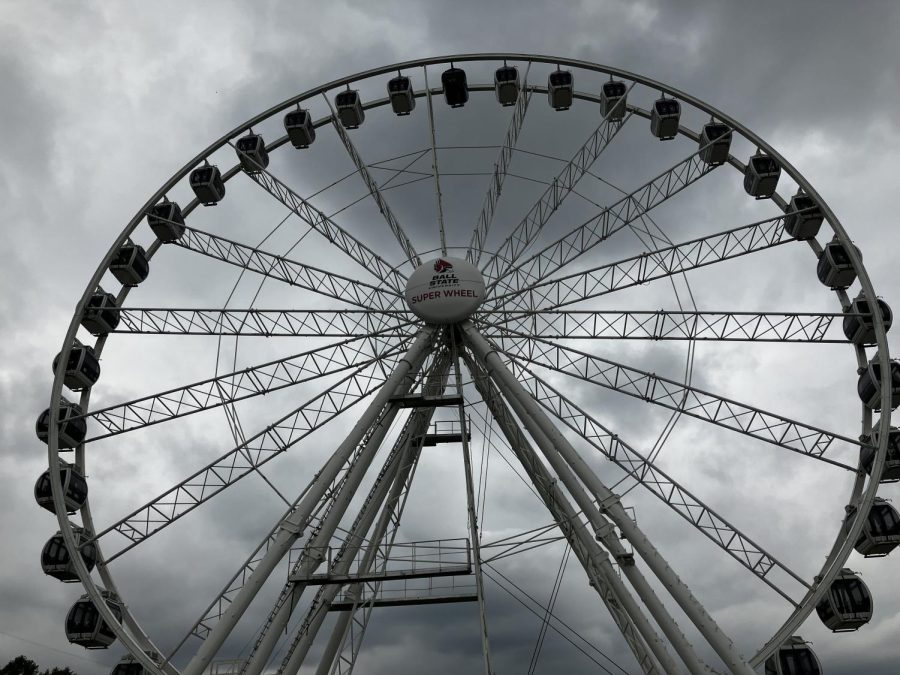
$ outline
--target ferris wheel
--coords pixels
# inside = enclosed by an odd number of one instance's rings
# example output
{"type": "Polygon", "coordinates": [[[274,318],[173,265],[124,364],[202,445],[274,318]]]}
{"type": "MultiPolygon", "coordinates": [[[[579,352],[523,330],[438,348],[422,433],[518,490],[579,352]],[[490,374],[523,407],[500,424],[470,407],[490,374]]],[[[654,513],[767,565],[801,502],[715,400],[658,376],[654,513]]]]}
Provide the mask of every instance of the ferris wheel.
{"type": "MultiPolygon", "coordinates": [[[[578,562],[610,629],[619,632],[641,673],[716,672],[815,675],[823,668],[800,632],[808,619],[837,632],[857,630],[873,616],[872,595],[847,560],[886,555],[900,543],[900,515],[878,492],[900,478],[900,432],[890,426],[890,411],[900,403],[900,362],[891,361],[886,338],[892,311],[873,289],[860,252],[824,200],[775,148],[730,116],[680,90],[630,72],[583,61],[527,54],[468,54],[404,62],[374,69],[309,89],[244,122],[192,158],[147,201],[115,240],[86,286],[55,361],[50,407],[37,418],[37,434],[48,446],[49,466],[35,485],[35,499],[60,522],[40,558],[46,574],[85,587],[64,621],[70,642],[96,649],[121,641],[127,651],[115,675],[201,675],[234,650],[235,635],[253,634],[230,672],[295,674],[317,654],[319,673],[349,673],[365,656],[365,631],[384,606],[471,604],[486,674],[495,672],[496,650],[491,651],[491,594],[516,590],[500,562],[557,543],[578,562]],[[765,532],[707,502],[681,471],[661,467],[685,440],[685,426],[794,458],[797,467],[834,472],[844,491],[830,498],[843,512],[813,570],[795,569],[794,556],[768,548],[765,532]],[[280,503],[277,515],[192,624],[167,643],[142,628],[140,603],[119,580],[128,564],[171,531],[202,538],[195,521],[254,480],[280,503]],[[824,391],[825,397],[862,406],[860,431],[806,422],[788,413],[797,407],[773,396],[761,406],[718,391],[716,374],[701,369],[704,347],[741,347],[715,353],[719,361],[785,343],[808,364],[828,345],[841,345],[858,391],[824,391]],[[752,581],[759,596],[785,610],[760,645],[726,633],[693,588],[696,578],[669,558],[627,504],[651,498],[668,522],[740,578],[752,581]],[[403,525],[430,449],[462,465],[464,514],[457,535],[405,541],[403,525]],[[547,526],[500,533],[484,526],[490,457],[502,457],[543,508],[547,526]],[[175,465],[183,473],[164,489],[138,472],[127,450],[163,428],[197,448],[175,465]],[[749,265],[796,287],[802,311],[786,310],[746,279],[749,265]],[[228,450],[199,440],[210,425],[227,431],[228,450]],[[134,481],[126,497],[107,497],[103,486],[134,481]],[[169,385],[131,395],[142,381],[169,385]],[[116,376],[108,361],[135,369],[116,376]]],[[[552,605],[543,608],[542,633],[558,624],[552,605]]]]}

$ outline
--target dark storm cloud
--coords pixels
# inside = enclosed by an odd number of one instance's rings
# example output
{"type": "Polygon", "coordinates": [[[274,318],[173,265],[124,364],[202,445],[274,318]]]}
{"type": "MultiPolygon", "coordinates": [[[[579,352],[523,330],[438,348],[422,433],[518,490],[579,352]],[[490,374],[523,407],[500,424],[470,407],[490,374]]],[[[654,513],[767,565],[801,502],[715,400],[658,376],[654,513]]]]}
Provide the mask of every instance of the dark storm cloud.
{"type": "MultiPolygon", "coordinates": [[[[887,3],[868,4],[864,12],[844,4],[583,3],[562,8],[539,2],[459,3],[423,6],[404,2],[340,3],[318,8],[285,2],[250,8],[234,3],[210,8],[18,9],[7,20],[0,55],[5,139],[0,171],[6,203],[0,310],[7,337],[0,348],[5,461],[2,474],[12,508],[4,514],[3,531],[14,533],[15,550],[3,556],[1,629],[85,658],[61,636],[61,621],[78,588],[52,584],[36,567],[37,552],[56,524],[34,505],[29,491],[46,454],[30,428],[49,394],[49,367],[81,288],[114,235],[158,184],[206,143],[258,111],[323,81],[397,60],[464,51],[507,50],[567,55],[622,67],[659,79],[717,105],[795,155],[848,225],[867,256],[875,282],[889,298],[900,280],[890,257],[889,213],[891,186],[872,158],[897,154],[891,111],[897,109],[897,9],[887,3]],[[850,181],[831,168],[845,159],[850,181]]],[[[257,541],[282,507],[252,476],[217,503],[198,509],[188,530],[162,533],[118,573],[138,616],[162,644],[172,645],[257,541]]],[[[833,512],[787,513],[794,503],[772,477],[805,465],[695,422],[680,425],[660,463],[742,527],[756,526],[754,509],[783,503],[784,519],[759,536],[767,546],[788,548],[799,530],[838,527],[833,512]],[[725,471],[721,461],[729,443],[742,454],[725,471]]],[[[735,566],[708,542],[694,533],[687,548],[670,511],[638,489],[629,495],[641,524],[728,628],[750,626],[741,644],[758,644],[784,614],[751,578],[733,584],[735,566]]],[[[440,612],[385,610],[367,640],[367,672],[452,672],[476,671],[480,664],[474,606],[440,612]]],[[[217,412],[183,425],[97,448],[130,452],[118,462],[97,461],[95,480],[111,486],[120,472],[152,474],[144,484],[158,490],[231,445],[217,412]]],[[[856,635],[831,637],[811,619],[803,628],[832,673],[892,673],[898,656],[892,641],[900,599],[883,561],[854,561],[876,594],[877,620],[856,635]]],[[[820,382],[814,357],[795,365],[779,351],[710,350],[694,384],[756,402],[788,394],[755,382],[754,371],[774,364],[792,368],[798,382],[820,382]]],[[[436,519],[449,531],[463,532],[464,518],[457,482],[462,480],[455,456],[431,454],[411,502],[405,536],[428,538],[436,519]]],[[[539,621],[488,583],[489,627],[499,672],[518,672],[527,661],[539,621]]],[[[220,300],[231,278],[213,265],[196,264],[204,285],[178,276],[182,252],[166,251],[153,264],[155,281],[134,298],[194,306],[220,300]]],[[[667,413],[643,411],[638,402],[560,377],[552,381],[585,407],[597,404],[637,448],[647,450],[667,413]]],[[[104,356],[104,394],[115,400],[168,386],[162,359],[135,357],[136,344],[123,338],[104,356]]],[[[559,612],[623,664],[632,663],[572,560],[559,612]]],[[[501,486],[518,479],[493,456],[498,484],[490,489],[486,538],[550,520],[529,492],[501,486]]],[[[351,166],[337,141],[323,130],[320,148],[280,160],[278,175],[309,193],[351,166]]],[[[282,210],[233,183],[228,194],[248,201],[196,214],[217,231],[241,234],[246,223],[274,225],[282,210]]],[[[402,189],[385,194],[420,249],[433,245],[433,194],[402,189]]],[[[306,480],[344,433],[343,421],[287,457],[287,465],[272,477],[284,490],[299,489],[290,471],[306,480]]],[[[545,599],[561,552],[558,548],[504,570],[545,599]]],[[[812,383],[781,410],[855,425],[854,410],[841,398],[820,407],[812,383]]],[[[369,203],[339,214],[339,222],[361,230],[376,249],[397,255],[385,226],[369,203]]],[[[395,154],[386,110],[353,138],[369,162],[395,154]]],[[[678,373],[684,349],[655,345],[611,357],[660,372],[678,373]]],[[[714,309],[753,301],[754,293],[724,283],[726,273],[712,270],[701,275],[705,300],[714,309]]],[[[595,672],[592,663],[551,636],[537,671],[595,672]]],[[[769,310],[820,295],[785,292],[810,276],[794,270],[764,280],[769,310]]],[[[437,107],[441,143],[460,142],[453,134],[489,107],[480,100],[459,112],[437,107]]],[[[475,195],[468,211],[459,210],[466,241],[486,180],[445,180],[447,195],[475,195]]],[[[704,207],[681,203],[657,221],[678,241],[685,212],[695,225],[704,207]]],[[[226,651],[236,656],[264,618],[265,606],[243,622],[226,651]]],[[[595,251],[605,261],[636,253],[636,241],[618,239],[595,251]]],[[[591,129],[562,129],[557,156],[568,157],[591,129]]],[[[406,130],[422,148],[429,144],[422,100],[406,130]]],[[[672,303],[669,291],[637,288],[629,297],[653,307],[672,303]]],[[[180,372],[202,362],[204,347],[191,346],[168,362],[180,372]]],[[[105,492],[109,519],[137,497],[120,488],[105,492]]],[[[104,672],[119,655],[113,649],[94,670],[84,660],[65,663],[86,673],[104,672]]],[[[710,211],[726,213],[731,200],[744,196],[733,184],[710,211]]],[[[359,193],[359,183],[322,200],[336,206],[359,193]]],[[[494,115],[482,134],[496,141],[507,120],[494,115]]],[[[536,97],[526,125],[552,119],[536,97]]],[[[618,176],[629,190],[648,175],[641,168],[618,176]]],[[[271,241],[272,251],[285,250],[297,236],[297,229],[271,241]]],[[[303,246],[296,255],[312,263],[325,247],[303,246]]],[[[25,645],[3,638],[3,657],[26,651],[25,645]]],[[[290,302],[291,294],[266,287],[271,303],[290,302]]],[[[508,192],[533,200],[540,192],[510,184],[508,192]]],[[[43,666],[66,660],[53,652],[34,654],[43,666]]],[[[590,208],[566,205],[573,224],[590,208]]],[[[799,565],[812,565],[799,551],[785,556],[799,565]]],[[[734,225],[754,218],[735,208],[734,225]]],[[[279,133],[277,123],[263,130],[268,140],[279,133]]],[[[287,393],[272,408],[291,402],[287,393]]]]}

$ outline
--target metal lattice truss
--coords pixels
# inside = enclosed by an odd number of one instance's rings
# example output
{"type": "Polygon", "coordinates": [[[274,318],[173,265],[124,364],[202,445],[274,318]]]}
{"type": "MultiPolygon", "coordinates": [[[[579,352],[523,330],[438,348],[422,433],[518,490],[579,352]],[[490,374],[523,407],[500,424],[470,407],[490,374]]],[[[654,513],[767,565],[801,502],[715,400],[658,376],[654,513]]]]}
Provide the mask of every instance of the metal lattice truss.
{"type": "Polygon", "coordinates": [[[673,410],[790,450],[841,466],[851,471],[856,468],[823,457],[836,441],[858,446],[860,441],[809,425],[648,372],[570,348],[565,348],[538,338],[523,340],[513,337],[500,337],[496,342],[501,351],[518,362],[524,361],[542,367],[673,410]]]}
{"type": "Polygon", "coordinates": [[[525,314],[512,311],[482,312],[480,324],[487,328],[486,335],[492,338],[504,329],[520,334],[534,334],[549,339],[592,339],[688,340],[800,342],[847,342],[846,338],[828,334],[832,328],[850,314],[846,313],[807,313],[676,311],[602,311],[548,310],[525,314]]]}
{"type": "Polygon", "coordinates": [[[276,422],[171,488],[149,503],[99,533],[96,540],[116,531],[131,542],[106,560],[111,560],[171,524],[237,481],[256,470],[378,389],[386,379],[385,370],[396,363],[396,355],[374,364],[358,367],[355,371],[276,422]]]}
{"type": "Polygon", "coordinates": [[[324,97],[327,104],[332,113],[332,125],[356,168],[360,176],[365,183],[373,199],[408,260],[416,267],[422,263],[420,258],[402,227],[397,220],[381,192],[378,186],[341,123],[332,106],[331,101],[324,97]]]}
{"type": "Polygon", "coordinates": [[[512,291],[522,289],[550,275],[653,209],[715,169],[715,165],[704,163],[698,152],[685,159],[576,228],[560,239],[549,245],[521,264],[514,264],[536,237],[544,223],[524,221],[484,268],[493,285],[512,291]]]}
{"type": "Polygon", "coordinates": [[[501,281],[506,288],[506,278],[513,263],[534,240],[578,182],[590,169],[618,132],[630,118],[630,114],[621,120],[604,120],[552,181],[549,186],[495,253],[491,255],[482,269],[487,281],[497,283],[501,281]]]}
{"type": "Polygon", "coordinates": [[[263,170],[248,175],[255,182],[278,201],[292,211],[303,221],[333,244],[395,292],[402,293],[406,280],[405,276],[321,211],[297,194],[293,190],[267,170],[263,170]]]}
{"type": "Polygon", "coordinates": [[[467,260],[477,265],[482,255],[482,250],[492,223],[496,206],[499,199],[507,172],[525,117],[532,93],[527,84],[528,70],[526,70],[524,81],[513,109],[513,113],[499,154],[494,166],[493,176],[486,193],[484,201],[475,226],[466,256],[467,260]]]}
{"type": "Polygon", "coordinates": [[[507,311],[516,309],[541,310],[551,309],[601,296],[622,289],[770,248],[793,241],[783,228],[784,215],[774,218],[638,255],[552,280],[546,281],[498,297],[498,303],[507,311]]]}
{"type": "Polygon", "coordinates": [[[186,228],[184,235],[174,244],[236,266],[336,300],[367,309],[392,310],[401,308],[402,299],[398,293],[332,273],[277,255],[192,228],[186,228]]]}
{"type": "Polygon", "coordinates": [[[243,400],[352,369],[371,365],[382,359],[395,357],[403,348],[407,341],[397,344],[379,332],[372,335],[318,348],[296,355],[257,366],[229,373],[193,384],[92,411],[86,415],[87,419],[102,427],[104,431],[89,438],[88,442],[243,400]]]}
{"type": "Polygon", "coordinates": [[[373,333],[394,331],[398,335],[407,331],[413,322],[410,313],[402,311],[375,313],[367,310],[235,309],[142,308],[122,308],[118,311],[120,320],[115,333],[188,335],[203,336],[215,335],[228,336],[299,337],[322,337],[345,338],[363,337],[373,333]]]}

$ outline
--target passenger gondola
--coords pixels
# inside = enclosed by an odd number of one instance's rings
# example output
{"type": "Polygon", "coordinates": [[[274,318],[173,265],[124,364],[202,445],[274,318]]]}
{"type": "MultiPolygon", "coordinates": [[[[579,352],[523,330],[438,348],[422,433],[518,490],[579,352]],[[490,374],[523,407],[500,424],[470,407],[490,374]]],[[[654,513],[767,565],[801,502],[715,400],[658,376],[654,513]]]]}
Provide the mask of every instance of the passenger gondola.
{"type": "Polygon", "coordinates": [[[601,97],[600,108],[601,114],[605,119],[615,121],[621,120],[624,118],[626,111],[627,88],[625,83],[621,81],[610,80],[602,85],[601,90],[601,97]]]}
{"type": "Polygon", "coordinates": [[[873,609],[873,604],[871,595],[865,583],[851,570],[844,568],[834,579],[829,589],[816,606],[816,611],[820,619],[826,627],[834,632],[845,632],[854,631],[871,620],[873,609]]]}
{"type": "MultiPolygon", "coordinates": [[[[833,289],[846,289],[857,279],[856,271],[844,246],[836,237],[826,245],[819,255],[817,266],[817,275],[821,283],[833,289]]],[[[853,245],[854,250],[861,259],[861,253],[857,247],[853,245]]]]}
{"type": "Polygon", "coordinates": [[[675,99],[663,97],[654,102],[651,112],[651,130],[652,134],[661,140],[669,140],[675,137],[678,131],[681,111],[680,103],[675,99]]]}
{"type": "MultiPolygon", "coordinates": [[[[87,483],[81,471],[75,466],[66,462],[60,461],[59,466],[60,478],[64,495],[64,501],[67,513],[74,513],[82,507],[87,499],[88,491],[87,483]]],[[[40,475],[34,487],[34,495],[38,505],[55,514],[49,469],[40,475]]]]}
{"type": "MultiPolygon", "coordinates": [[[[88,649],[104,649],[110,646],[116,639],[116,635],[103,618],[91,599],[89,595],[85,594],[71,607],[66,618],[65,628],[67,637],[70,642],[84,647],[88,649]]],[[[123,607],[116,595],[108,591],[101,591],[105,602],[117,621],[121,621],[123,607]]]]}
{"type": "Polygon", "coordinates": [[[185,232],[185,220],[179,205],[175,202],[165,200],[152,206],[148,212],[148,223],[152,231],[161,242],[166,243],[177,241],[185,232]]]}
{"type": "MultiPolygon", "coordinates": [[[[893,506],[880,497],[876,497],[857,540],[854,545],[856,551],[866,557],[882,557],[887,555],[900,544],[900,515],[893,506]]],[[[857,507],[848,505],[845,509],[847,513],[844,523],[845,530],[849,530],[857,513],[857,507]]]]}
{"type": "Polygon", "coordinates": [[[356,129],[364,122],[365,116],[358,90],[352,90],[348,89],[337,94],[335,99],[335,103],[337,115],[343,127],[347,129],[356,129]]]}
{"type": "Polygon", "coordinates": [[[558,69],[548,75],[548,101],[551,107],[558,111],[568,110],[572,105],[574,98],[574,79],[571,71],[558,69]]]}
{"type": "Polygon", "coordinates": [[[117,251],[110,264],[109,270],[119,282],[125,286],[134,287],[146,279],[149,274],[149,263],[145,249],[141,246],[127,240],[117,251]]]}
{"type": "MultiPolygon", "coordinates": [[[[75,448],[85,440],[87,428],[86,422],[82,408],[78,405],[63,398],[60,402],[58,417],[59,421],[58,432],[58,449],[63,450],[75,448]]],[[[49,443],[50,413],[50,408],[43,411],[37,419],[35,429],[38,439],[45,443],[49,443]]]]}
{"type": "Polygon", "coordinates": [[[82,316],[81,325],[92,334],[96,336],[104,335],[113,331],[118,324],[119,320],[118,306],[115,297],[111,294],[99,287],[89,299],[82,316]]]}
{"type": "Polygon", "coordinates": [[[797,240],[808,240],[814,238],[818,233],[823,220],[823,214],[821,209],[811,197],[799,191],[791,200],[784,221],[784,228],[790,236],[797,240]]]}
{"type": "Polygon", "coordinates": [[[766,660],[764,668],[765,675],[822,675],[822,668],[815,654],[805,641],[800,636],[791,636],[766,660]]]}
{"type": "Polygon", "coordinates": [[[762,153],[758,153],[749,159],[745,168],[744,179],[744,189],[749,195],[759,199],[769,198],[774,194],[780,177],[781,168],[773,157],[762,153]]]}
{"type": "Polygon", "coordinates": [[[715,166],[723,164],[728,160],[732,135],[731,130],[727,125],[715,122],[708,122],[702,129],[699,140],[700,151],[699,156],[704,163],[715,166]]]}
{"type": "Polygon", "coordinates": [[[216,204],[223,199],[226,191],[224,182],[217,166],[207,164],[194,169],[191,173],[189,181],[191,187],[199,201],[205,206],[211,206],[216,204]]]}
{"type": "MultiPolygon", "coordinates": [[[[61,531],[57,533],[47,541],[42,550],[41,557],[41,566],[44,573],[66,583],[79,581],[74,562],[66,546],[61,531]]],[[[95,567],[97,558],[96,546],[92,543],[86,543],[90,538],[90,534],[81,527],[72,526],[76,546],[87,570],[89,573],[95,567]]]]}
{"type": "Polygon", "coordinates": [[[410,77],[399,75],[389,80],[387,87],[388,94],[393,112],[398,116],[408,116],[415,107],[415,98],[410,77]]]}
{"type": "MultiPolygon", "coordinates": [[[[888,436],[887,451],[880,482],[885,483],[900,481],[900,429],[891,425],[888,436]]],[[[876,449],[880,444],[880,420],[873,423],[871,438],[871,445],[862,446],[860,450],[860,463],[867,474],[871,475],[876,455],[876,449]]]]}
{"type": "MultiPolygon", "coordinates": [[[[73,391],[79,391],[89,388],[98,381],[100,374],[100,365],[92,347],[83,345],[76,340],[70,349],[68,359],[66,364],[63,382],[66,387],[73,391]]],[[[61,354],[58,353],[52,363],[52,372],[56,374],[61,354]]]]}
{"type": "MultiPolygon", "coordinates": [[[[872,314],[872,306],[865,297],[864,292],[861,293],[853,300],[848,310],[848,315],[844,317],[842,324],[843,331],[847,339],[857,345],[863,346],[876,344],[874,321],[872,314]]],[[[880,298],[876,298],[876,303],[881,312],[885,331],[889,330],[892,324],[892,311],[886,302],[880,298]]]]}
{"type": "Polygon", "coordinates": [[[264,140],[261,135],[250,133],[238,139],[235,145],[237,155],[243,170],[249,174],[254,174],[259,173],[269,166],[269,157],[264,140]]]}
{"type": "MultiPolygon", "coordinates": [[[[875,410],[881,410],[881,404],[882,386],[883,380],[877,351],[859,376],[857,387],[858,394],[864,405],[875,410]]],[[[891,409],[896,408],[900,403],[900,361],[893,358],[890,362],[890,376],[889,380],[891,409]]]]}
{"type": "MultiPolygon", "coordinates": [[[[114,667],[109,675],[151,675],[138,660],[130,654],[122,658],[114,667]]],[[[159,662],[158,655],[150,657],[155,661],[159,662]]]]}
{"type": "Polygon", "coordinates": [[[315,141],[316,135],[315,127],[313,125],[311,115],[308,110],[298,108],[297,110],[291,111],[286,114],[284,120],[284,126],[287,134],[293,146],[298,149],[308,148],[315,141]]]}
{"type": "Polygon", "coordinates": [[[466,74],[464,70],[452,66],[441,74],[441,80],[446,102],[452,108],[456,108],[464,106],[469,97],[466,74]]]}
{"type": "Polygon", "coordinates": [[[514,66],[504,65],[496,70],[494,76],[494,83],[496,99],[503,106],[510,106],[514,105],[518,99],[520,88],[520,82],[518,69],[514,66]]]}

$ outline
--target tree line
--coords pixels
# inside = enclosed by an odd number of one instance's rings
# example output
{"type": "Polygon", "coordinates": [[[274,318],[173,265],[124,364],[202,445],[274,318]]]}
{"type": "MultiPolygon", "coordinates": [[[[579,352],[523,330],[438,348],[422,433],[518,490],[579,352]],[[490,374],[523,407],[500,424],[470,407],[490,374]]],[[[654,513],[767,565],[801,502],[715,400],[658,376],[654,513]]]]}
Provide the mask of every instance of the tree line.
{"type": "Polygon", "coordinates": [[[0,675],[78,675],[68,667],[62,668],[55,667],[51,669],[45,669],[41,671],[37,663],[23,655],[19,655],[10,661],[0,669],[0,675]]]}

